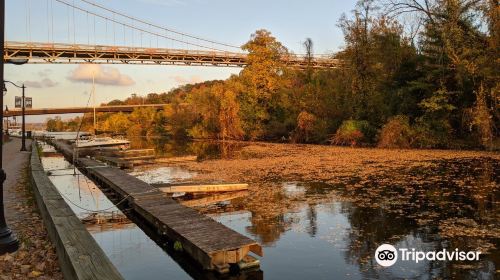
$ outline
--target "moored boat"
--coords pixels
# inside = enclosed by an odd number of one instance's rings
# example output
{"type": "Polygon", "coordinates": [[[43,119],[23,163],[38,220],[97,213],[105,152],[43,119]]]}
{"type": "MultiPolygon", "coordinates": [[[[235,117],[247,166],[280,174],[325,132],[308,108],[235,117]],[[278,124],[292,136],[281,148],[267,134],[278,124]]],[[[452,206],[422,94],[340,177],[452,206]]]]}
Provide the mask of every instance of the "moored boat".
{"type": "Polygon", "coordinates": [[[79,140],[75,142],[75,147],[78,148],[94,148],[109,147],[113,147],[121,149],[128,149],[131,142],[125,139],[117,139],[109,137],[96,137],[88,140],[79,140]]]}

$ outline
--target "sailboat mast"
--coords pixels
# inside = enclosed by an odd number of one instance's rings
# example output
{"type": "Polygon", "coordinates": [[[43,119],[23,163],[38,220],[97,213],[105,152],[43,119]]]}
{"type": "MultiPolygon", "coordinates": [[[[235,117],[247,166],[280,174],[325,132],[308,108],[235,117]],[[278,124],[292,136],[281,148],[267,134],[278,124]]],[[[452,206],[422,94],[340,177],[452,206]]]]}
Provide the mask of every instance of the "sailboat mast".
{"type": "Polygon", "coordinates": [[[92,82],[93,80],[92,89],[93,107],[93,120],[94,134],[97,134],[97,130],[96,113],[95,94],[95,74],[96,73],[92,72],[92,82]]]}

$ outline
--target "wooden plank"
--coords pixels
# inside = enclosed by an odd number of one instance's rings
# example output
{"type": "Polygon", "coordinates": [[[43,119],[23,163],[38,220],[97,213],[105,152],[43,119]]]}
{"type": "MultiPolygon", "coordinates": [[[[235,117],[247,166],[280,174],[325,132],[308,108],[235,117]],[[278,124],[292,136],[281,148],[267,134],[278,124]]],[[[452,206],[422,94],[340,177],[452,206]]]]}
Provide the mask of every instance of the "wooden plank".
{"type": "Polygon", "coordinates": [[[122,157],[120,158],[126,161],[133,161],[150,160],[155,159],[155,156],[153,155],[146,155],[142,156],[132,156],[122,157]]]}
{"type": "Polygon", "coordinates": [[[154,156],[156,150],[152,149],[135,149],[133,150],[103,150],[97,151],[95,152],[96,156],[102,156],[121,157],[125,157],[146,156],[154,156]]]}
{"type": "Polygon", "coordinates": [[[124,159],[116,157],[102,156],[98,156],[97,159],[101,161],[105,162],[113,166],[120,168],[130,169],[133,168],[133,163],[130,162],[124,159]]]}
{"type": "Polygon", "coordinates": [[[243,191],[231,192],[219,194],[214,194],[205,197],[181,201],[179,203],[185,206],[192,207],[197,207],[204,206],[217,203],[220,202],[227,201],[238,198],[248,196],[249,192],[245,190],[243,191]]]}
{"type": "Polygon", "coordinates": [[[178,163],[192,161],[197,161],[197,156],[184,156],[180,157],[173,157],[161,158],[157,158],[156,157],[155,162],[160,163],[167,163],[165,164],[174,163],[178,163]]]}
{"type": "Polygon", "coordinates": [[[159,188],[162,192],[169,193],[202,193],[219,192],[223,192],[242,191],[248,189],[248,184],[242,183],[232,183],[210,184],[195,184],[186,183],[182,184],[168,184],[164,186],[159,188]]]}

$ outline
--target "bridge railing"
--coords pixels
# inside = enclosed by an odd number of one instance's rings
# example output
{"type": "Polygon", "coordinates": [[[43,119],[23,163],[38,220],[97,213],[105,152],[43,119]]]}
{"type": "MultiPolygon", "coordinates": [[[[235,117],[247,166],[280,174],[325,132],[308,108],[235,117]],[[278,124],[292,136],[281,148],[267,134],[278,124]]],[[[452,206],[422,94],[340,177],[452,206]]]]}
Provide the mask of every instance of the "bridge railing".
{"type": "MultiPolygon", "coordinates": [[[[168,62],[172,64],[202,65],[229,66],[245,66],[247,59],[247,53],[220,51],[192,50],[161,48],[152,48],[120,46],[93,45],[77,44],[51,43],[25,42],[19,42],[9,41],[5,43],[4,59],[25,59],[41,61],[43,63],[54,63],[58,60],[67,59],[73,60],[69,63],[96,63],[104,61],[104,63],[129,62],[153,62],[160,64],[163,62],[168,62]]],[[[333,68],[340,64],[339,60],[333,58],[333,55],[317,55],[308,60],[305,55],[289,54],[281,58],[287,65],[297,67],[307,67],[310,63],[312,67],[333,68]]]]}

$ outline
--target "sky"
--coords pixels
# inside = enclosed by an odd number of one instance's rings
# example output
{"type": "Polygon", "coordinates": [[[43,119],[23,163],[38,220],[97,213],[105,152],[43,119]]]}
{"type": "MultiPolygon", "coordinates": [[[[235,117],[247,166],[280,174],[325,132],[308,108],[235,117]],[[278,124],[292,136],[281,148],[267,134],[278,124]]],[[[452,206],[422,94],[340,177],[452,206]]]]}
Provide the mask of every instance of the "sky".
{"type": "MultiPolygon", "coordinates": [[[[303,53],[302,42],[309,37],[314,41],[314,53],[331,53],[343,48],[343,33],[336,24],[343,13],[349,14],[355,7],[356,0],[314,0],[310,1],[294,0],[254,0],[250,1],[232,0],[91,0],[97,4],[154,24],[192,35],[237,46],[241,46],[250,39],[251,34],[260,29],[267,29],[290,50],[296,53],[303,53]]],[[[173,88],[184,84],[216,79],[226,79],[232,74],[237,74],[241,69],[237,68],[170,66],[97,65],[74,65],[26,64],[21,66],[5,65],[5,79],[17,83],[24,83],[27,87],[26,95],[33,98],[33,106],[39,108],[78,106],[86,106],[92,86],[91,77],[93,72],[96,79],[96,103],[108,102],[114,99],[124,99],[132,94],[145,95],[152,92],[166,92],[173,88]]],[[[161,47],[191,49],[200,48],[137,32],[133,32],[119,24],[101,19],[69,7],[55,0],[6,0],[6,41],[71,43],[109,45],[120,45],[140,47],[161,47]]],[[[95,8],[79,0],[60,0],[98,13],[132,25],[131,21],[95,8]]],[[[13,107],[14,96],[20,95],[20,90],[8,85],[8,91],[3,100],[7,106],[13,107]]],[[[180,40],[189,39],[183,36],[165,32],[165,36],[180,40]]],[[[44,121],[45,117],[28,117],[27,122],[44,121]]],[[[144,29],[153,31],[153,27],[145,26],[144,29]]],[[[204,45],[202,41],[190,41],[204,45]]]]}

